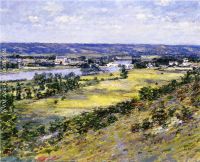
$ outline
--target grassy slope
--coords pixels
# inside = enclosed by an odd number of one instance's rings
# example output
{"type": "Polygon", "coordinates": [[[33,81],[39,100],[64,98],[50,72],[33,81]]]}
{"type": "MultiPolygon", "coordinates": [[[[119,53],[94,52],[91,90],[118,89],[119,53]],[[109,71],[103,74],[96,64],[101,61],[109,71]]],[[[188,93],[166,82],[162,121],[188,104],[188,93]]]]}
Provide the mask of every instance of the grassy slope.
{"type": "MultiPolygon", "coordinates": [[[[85,137],[66,136],[59,144],[58,142],[59,149],[51,153],[51,156],[56,156],[59,161],[76,160],[85,162],[86,161],[125,161],[131,160],[138,161],[189,161],[194,162],[200,160],[200,112],[199,108],[192,106],[190,102],[191,96],[191,86],[184,86],[169,96],[165,96],[149,105],[146,103],[146,110],[144,111],[133,110],[132,113],[127,116],[120,117],[119,121],[108,127],[97,132],[89,131],[85,137]],[[176,119],[172,118],[168,121],[169,125],[167,128],[155,127],[145,132],[133,133],[130,130],[132,124],[140,121],[149,116],[150,110],[157,106],[163,100],[166,109],[172,107],[181,108],[183,105],[189,107],[194,113],[194,119],[179,125],[175,123],[176,119]],[[145,137],[148,133],[148,138],[145,137]],[[183,97],[183,100],[179,99],[183,97]]],[[[38,157],[47,156],[46,154],[39,154],[38,157]]]]}
{"type": "MultiPolygon", "coordinates": [[[[72,114],[76,114],[81,112],[90,110],[95,107],[102,107],[114,104],[121,101],[126,100],[138,95],[138,91],[141,87],[149,85],[155,86],[156,81],[160,85],[165,83],[169,80],[176,79],[183,74],[173,72],[161,74],[161,72],[155,70],[149,69],[140,69],[138,70],[134,70],[130,71],[128,79],[118,80],[101,81],[99,84],[82,88],[81,90],[74,91],[67,94],[65,100],[61,101],[59,97],[53,97],[45,99],[37,100],[26,100],[20,101],[16,103],[16,107],[20,110],[22,114],[29,114],[27,115],[35,114],[41,116],[57,115],[66,116],[71,116],[72,114]],[[54,102],[56,99],[60,101],[55,106],[54,102]]],[[[115,73],[112,77],[108,74],[104,74],[96,75],[98,79],[105,78],[103,79],[112,78],[116,76],[119,76],[119,73],[115,73]]],[[[93,79],[95,76],[85,76],[81,78],[88,79],[93,79]]]]}

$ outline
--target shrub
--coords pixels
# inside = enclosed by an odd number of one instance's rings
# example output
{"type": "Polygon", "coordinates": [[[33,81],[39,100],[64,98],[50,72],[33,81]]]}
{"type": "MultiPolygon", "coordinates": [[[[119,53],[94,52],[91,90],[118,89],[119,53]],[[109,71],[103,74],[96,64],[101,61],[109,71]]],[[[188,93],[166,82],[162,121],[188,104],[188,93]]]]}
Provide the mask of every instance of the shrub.
{"type": "Polygon", "coordinates": [[[159,89],[154,88],[150,87],[144,87],[140,89],[139,94],[139,95],[142,100],[147,100],[151,101],[159,97],[159,89]]]}
{"type": "Polygon", "coordinates": [[[54,104],[57,104],[58,102],[58,100],[54,100],[54,104]]]}
{"type": "Polygon", "coordinates": [[[138,123],[134,123],[136,124],[131,125],[131,132],[136,133],[134,132],[139,132],[140,128],[140,124],[138,123]]]}
{"type": "Polygon", "coordinates": [[[152,119],[154,123],[160,125],[164,125],[165,124],[168,117],[166,112],[161,108],[159,108],[155,110],[152,112],[152,119]]]}
{"type": "Polygon", "coordinates": [[[192,118],[192,114],[191,110],[188,109],[190,108],[183,107],[183,109],[181,109],[181,112],[178,117],[179,117],[179,119],[183,120],[187,120],[192,118]]]}
{"type": "Polygon", "coordinates": [[[43,125],[41,125],[37,127],[37,131],[41,136],[41,134],[45,134],[45,126],[43,125]]]}
{"type": "Polygon", "coordinates": [[[109,124],[113,123],[118,120],[116,116],[112,114],[108,116],[107,121],[109,124]]]}
{"type": "Polygon", "coordinates": [[[128,78],[128,72],[125,67],[125,65],[122,65],[120,76],[123,80],[124,79],[128,78]]]}
{"type": "Polygon", "coordinates": [[[61,100],[63,100],[67,97],[63,96],[62,95],[61,100]]]}
{"type": "Polygon", "coordinates": [[[99,81],[97,77],[93,77],[95,78],[93,80],[97,82],[99,81]]]}
{"type": "Polygon", "coordinates": [[[170,96],[167,97],[168,100],[170,100],[174,98],[174,97],[170,95],[170,96]]]}
{"type": "Polygon", "coordinates": [[[169,108],[168,110],[168,114],[170,117],[174,117],[173,116],[176,111],[176,108],[169,108]]]}
{"type": "Polygon", "coordinates": [[[146,130],[152,127],[152,124],[149,120],[149,118],[147,118],[143,120],[141,127],[143,130],[146,130]]]}

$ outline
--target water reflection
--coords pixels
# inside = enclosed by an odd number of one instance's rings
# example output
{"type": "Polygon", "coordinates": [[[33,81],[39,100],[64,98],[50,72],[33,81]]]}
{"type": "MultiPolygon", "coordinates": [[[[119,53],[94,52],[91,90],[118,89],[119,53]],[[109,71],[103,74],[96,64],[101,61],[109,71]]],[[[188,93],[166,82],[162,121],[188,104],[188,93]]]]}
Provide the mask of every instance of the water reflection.
{"type": "MultiPolygon", "coordinates": [[[[58,69],[42,70],[35,70],[23,72],[22,70],[22,72],[12,73],[0,73],[0,81],[13,80],[20,80],[24,79],[31,80],[35,74],[36,73],[40,74],[45,72],[46,73],[54,73],[52,74],[61,73],[62,75],[66,75],[72,72],[73,72],[77,75],[82,75],[81,69],[79,68],[73,68],[69,69],[58,69]]],[[[108,73],[117,71],[120,69],[117,67],[101,67],[101,72],[100,70],[101,74],[103,72],[110,72],[108,73]]]]}

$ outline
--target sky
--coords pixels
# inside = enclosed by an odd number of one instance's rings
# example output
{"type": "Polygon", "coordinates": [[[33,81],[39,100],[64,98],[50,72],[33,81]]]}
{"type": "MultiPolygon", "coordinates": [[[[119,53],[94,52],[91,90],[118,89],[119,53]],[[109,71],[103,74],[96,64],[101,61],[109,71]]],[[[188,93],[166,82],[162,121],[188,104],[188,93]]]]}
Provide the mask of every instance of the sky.
{"type": "Polygon", "coordinates": [[[57,43],[104,43],[147,44],[190,44],[200,45],[200,0],[117,0],[0,0],[0,42],[34,42],[57,43]]]}

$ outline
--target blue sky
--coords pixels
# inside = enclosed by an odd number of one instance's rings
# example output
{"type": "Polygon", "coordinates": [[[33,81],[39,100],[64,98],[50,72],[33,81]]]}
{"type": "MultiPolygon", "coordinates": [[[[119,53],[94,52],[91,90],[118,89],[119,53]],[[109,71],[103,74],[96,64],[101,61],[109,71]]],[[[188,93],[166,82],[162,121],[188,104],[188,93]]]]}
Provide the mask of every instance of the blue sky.
{"type": "Polygon", "coordinates": [[[200,44],[200,0],[195,0],[191,1],[187,0],[184,1],[178,0],[115,0],[36,0],[1,0],[0,5],[0,42],[47,42],[70,43],[141,43],[164,44],[200,44]]]}

